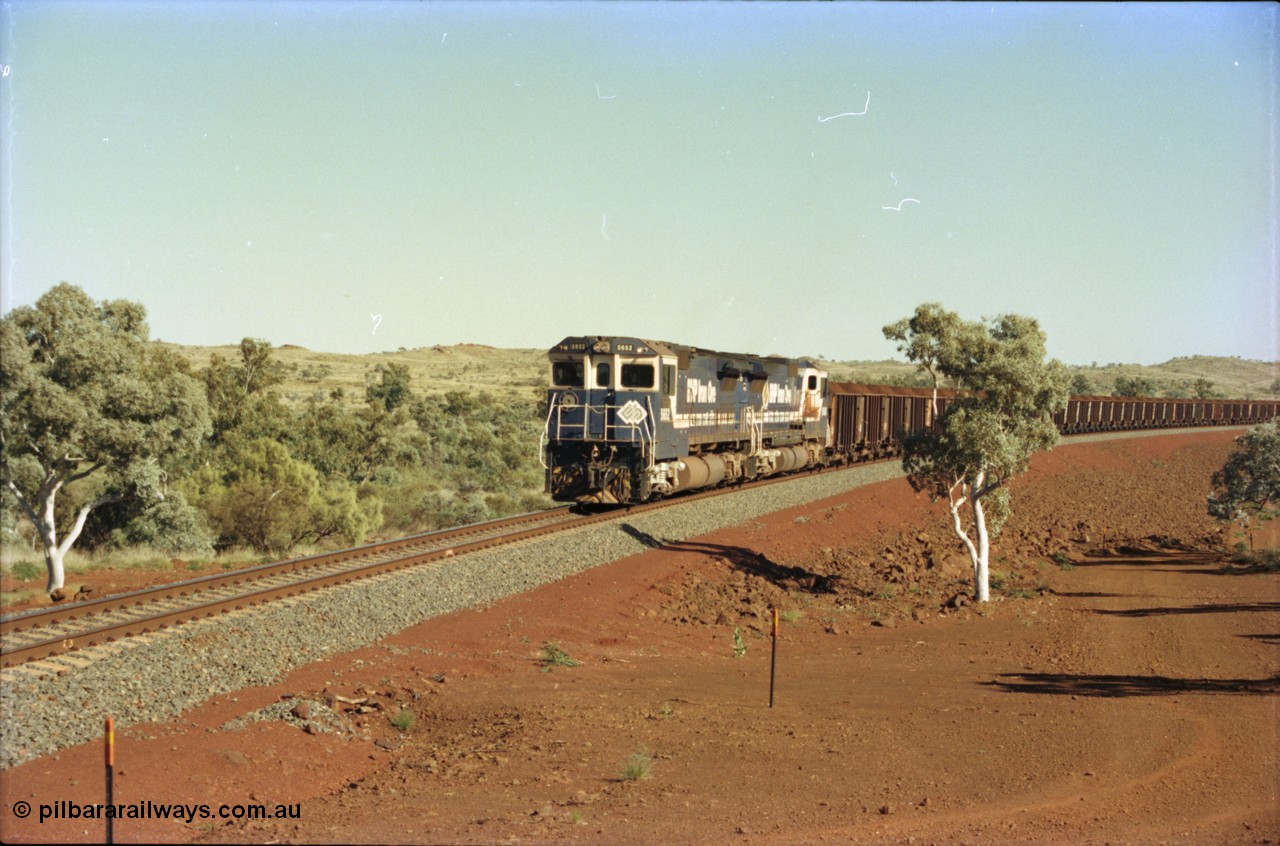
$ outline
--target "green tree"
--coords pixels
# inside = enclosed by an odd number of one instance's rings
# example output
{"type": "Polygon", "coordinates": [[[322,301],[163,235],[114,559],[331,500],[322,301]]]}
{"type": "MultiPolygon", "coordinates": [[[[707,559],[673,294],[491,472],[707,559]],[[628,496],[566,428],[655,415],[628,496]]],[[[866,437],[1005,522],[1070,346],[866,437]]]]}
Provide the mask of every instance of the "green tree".
{"type": "Polygon", "coordinates": [[[337,476],[353,482],[367,482],[377,477],[384,478],[395,468],[421,462],[419,447],[425,445],[425,438],[420,435],[415,437],[404,431],[409,416],[404,409],[388,412],[380,401],[352,410],[335,401],[326,403],[312,401],[302,410],[289,437],[292,452],[295,456],[312,464],[327,478],[337,476]]]}
{"type": "Polygon", "coordinates": [[[210,556],[214,553],[213,536],[202,513],[187,502],[182,492],[170,491],[163,501],[156,503],[131,519],[121,528],[113,532],[113,542],[122,545],[144,545],[172,555],[185,554],[201,556],[210,556]]]}
{"type": "Polygon", "coordinates": [[[543,422],[533,403],[521,398],[508,396],[500,399],[483,392],[475,397],[460,391],[451,391],[442,396],[424,397],[413,404],[412,414],[419,430],[428,440],[424,458],[434,462],[447,475],[459,491],[471,493],[483,490],[496,491],[537,486],[541,474],[535,453],[527,448],[529,443],[536,443],[543,422]]]}
{"type": "Polygon", "coordinates": [[[1192,387],[1195,397],[1199,399],[1215,399],[1222,398],[1223,395],[1216,390],[1215,383],[1210,380],[1203,378],[1197,378],[1194,382],[1192,387]]]}
{"type": "Polygon", "coordinates": [[[1070,387],[1070,393],[1074,395],[1093,395],[1096,389],[1087,377],[1080,373],[1077,373],[1072,376],[1070,387]]]}
{"type": "Polygon", "coordinates": [[[1065,369],[1057,360],[1045,362],[1045,335],[1034,319],[1008,314],[985,322],[969,323],[953,315],[936,324],[939,335],[921,348],[939,351],[935,364],[938,373],[955,383],[963,393],[946,409],[940,431],[922,430],[904,441],[903,466],[914,489],[947,501],[953,530],[968,552],[973,567],[976,601],[988,601],[990,545],[1010,513],[1007,481],[1025,470],[1032,453],[1053,447],[1059,436],[1051,416],[1066,406],[1069,380],[1065,369]]]}
{"type": "Polygon", "coordinates": [[[230,431],[238,430],[247,437],[277,437],[287,430],[287,413],[271,389],[283,381],[287,368],[273,358],[272,344],[264,340],[245,338],[240,343],[240,362],[233,364],[217,354],[211,356],[210,365],[204,372],[206,392],[213,423],[212,443],[221,443],[230,431]]]}
{"type": "Polygon", "coordinates": [[[369,404],[382,406],[387,412],[393,412],[398,408],[412,402],[415,398],[410,386],[411,380],[409,368],[404,364],[389,363],[377,365],[373,372],[377,377],[376,381],[371,377],[366,389],[366,398],[369,404]]]}
{"type": "Polygon", "coordinates": [[[47,591],[56,598],[64,585],[64,559],[94,508],[133,496],[152,503],[163,499],[166,462],[195,450],[210,431],[208,408],[199,384],[180,358],[149,340],[144,307],[125,300],[94,302],[82,289],[62,282],[43,295],[33,307],[21,306],[0,319],[0,477],[39,534],[48,572],[47,591]],[[75,510],[59,524],[56,505],[59,494],[77,482],[88,489],[75,510]]]}
{"type": "Polygon", "coordinates": [[[358,544],[382,523],[382,501],[375,496],[359,496],[355,487],[339,479],[323,483],[314,466],[293,457],[285,445],[265,437],[245,442],[237,442],[221,450],[217,462],[204,467],[188,481],[192,499],[204,509],[224,545],[242,544],[273,554],[284,553],[300,542],[338,538],[349,545],[358,544]]]}
{"type": "Polygon", "coordinates": [[[1118,376],[1114,384],[1113,395],[1121,397],[1151,397],[1156,395],[1157,389],[1154,381],[1145,377],[1137,376],[1132,377],[1118,376]]]}
{"type": "Polygon", "coordinates": [[[1212,491],[1208,497],[1208,513],[1219,520],[1235,522],[1250,532],[1250,547],[1253,545],[1252,526],[1276,516],[1280,504],[1280,421],[1273,420],[1253,428],[1234,440],[1238,447],[1230,455],[1222,468],[1214,473],[1212,480],[1212,491]]]}
{"type": "Polygon", "coordinates": [[[958,336],[959,318],[955,313],[947,312],[938,302],[919,305],[912,316],[883,327],[882,331],[887,339],[898,342],[898,350],[910,361],[916,364],[918,370],[928,374],[932,386],[931,409],[936,417],[939,380],[943,361],[954,358],[956,351],[952,346],[958,336]]]}
{"type": "MultiPolygon", "coordinates": [[[[169,485],[162,500],[134,497],[96,507],[89,516],[77,543],[79,547],[95,548],[143,545],[171,554],[211,555],[213,537],[201,512],[187,501],[180,491],[169,485]]],[[[82,502],[81,492],[73,488],[60,504],[65,503],[70,511],[76,510],[82,502]]]]}

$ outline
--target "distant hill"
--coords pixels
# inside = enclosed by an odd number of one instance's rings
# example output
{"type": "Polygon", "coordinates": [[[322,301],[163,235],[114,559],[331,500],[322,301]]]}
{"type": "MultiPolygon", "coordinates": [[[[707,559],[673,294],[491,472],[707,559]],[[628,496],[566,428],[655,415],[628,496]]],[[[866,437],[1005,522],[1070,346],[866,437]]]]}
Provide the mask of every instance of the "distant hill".
{"type": "MultiPolygon", "coordinates": [[[[545,350],[500,349],[481,345],[465,344],[429,347],[363,355],[317,352],[287,343],[273,350],[274,356],[288,368],[289,376],[282,387],[283,396],[289,401],[303,402],[315,394],[326,396],[341,388],[349,402],[364,402],[366,384],[378,365],[394,363],[408,367],[412,377],[412,387],[416,392],[439,394],[454,390],[476,393],[483,390],[493,394],[527,398],[547,386],[545,350]]],[[[208,366],[211,356],[215,354],[235,363],[239,358],[239,345],[201,347],[165,344],[187,359],[197,370],[208,366]]]]}
{"type": "MultiPolygon", "coordinates": [[[[525,400],[548,386],[545,349],[506,349],[470,344],[438,346],[363,355],[315,352],[287,343],[273,350],[277,359],[289,368],[289,377],[282,389],[286,399],[299,403],[316,394],[326,396],[340,388],[351,403],[362,403],[367,380],[379,364],[396,363],[409,367],[415,392],[440,394],[451,390],[486,391],[496,396],[525,400]]],[[[1158,365],[1115,364],[1068,368],[1073,375],[1081,374],[1099,394],[1110,394],[1118,377],[1151,379],[1162,394],[1192,394],[1196,379],[1209,380],[1217,393],[1234,398],[1274,396],[1270,391],[1280,376],[1280,364],[1223,357],[1194,356],[1177,358],[1158,365]]],[[[913,365],[893,360],[821,362],[834,380],[871,383],[927,385],[927,375],[918,373],[913,365]]],[[[239,356],[238,346],[200,347],[167,344],[198,369],[207,366],[214,353],[234,362],[239,356]]]]}
{"type": "MultiPolygon", "coordinates": [[[[1118,363],[1090,366],[1067,366],[1072,376],[1081,375],[1092,387],[1092,392],[1103,395],[1112,394],[1117,378],[1142,378],[1151,380],[1156,386],[1158,395],[1194,395],[1195,380],[1204,379],[1213,384],[1213,391],[1221,396],[1235,398],[1251,398],[1275,396],[1273,389],[1280,378],[1280,362],[1267,362],[1227,357],[1192,356],[1175,358],[1161,364],[1151,366],[1118,363]]],[[[928,386],[928,376],[907,363],[889,360],[874,362],[822,362],[835,380],[871,383],[904,384],[928,386]]]]}

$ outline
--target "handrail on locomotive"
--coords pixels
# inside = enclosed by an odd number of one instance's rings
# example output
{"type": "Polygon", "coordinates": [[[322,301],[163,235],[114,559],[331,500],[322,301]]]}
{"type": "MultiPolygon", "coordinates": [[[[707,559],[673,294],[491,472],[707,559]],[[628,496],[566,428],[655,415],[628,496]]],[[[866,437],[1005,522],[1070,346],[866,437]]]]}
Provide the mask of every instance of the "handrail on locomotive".
{"type": "Polygon", "coordinates": [[[647,470],[654,467],[654,434],[652,426],[653,412],[651,401],[645,397],[645,417],[631,423],[620,414],[627,404],[578,405],[571,390],[557,393],[553,390],[539,446],[540,463],[544,470],[549,469],[546,453],[550,441],[551,423],[553,415],[556,421],[555,429],[560,435],[560,440],[575,440],[568,432],[580,430],[576,440],[588,441],[593,416],[601,421],[601,442],[640,442],[647,470]],[[581,423],[564,422],[562,412],[567,408],[571,410],[583,409],[584,417],[581,423]],[[574,398],[569,404],[562,401],[566,395],[574,398]],[[626,433],[626,437],[619,437],[619,431],[626,433]]]}

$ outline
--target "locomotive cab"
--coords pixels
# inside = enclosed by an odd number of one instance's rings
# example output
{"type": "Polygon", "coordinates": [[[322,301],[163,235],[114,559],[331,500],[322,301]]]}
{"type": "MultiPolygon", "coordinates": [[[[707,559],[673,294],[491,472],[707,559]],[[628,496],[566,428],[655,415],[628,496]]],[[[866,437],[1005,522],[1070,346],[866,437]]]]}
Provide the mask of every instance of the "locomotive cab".
{"type": "Polygon", "coordinates": [[[650,485],[651,472],[661,455],[675,449],[670,430],[675,392],[676,355],[660,345],[632,338],[586,337],[568,339],[550,350],[551,386],[548,396],[548,412],[541,451],[548,492],[558,501],[609,504],[648,500],[655,492],[650,485]]]}

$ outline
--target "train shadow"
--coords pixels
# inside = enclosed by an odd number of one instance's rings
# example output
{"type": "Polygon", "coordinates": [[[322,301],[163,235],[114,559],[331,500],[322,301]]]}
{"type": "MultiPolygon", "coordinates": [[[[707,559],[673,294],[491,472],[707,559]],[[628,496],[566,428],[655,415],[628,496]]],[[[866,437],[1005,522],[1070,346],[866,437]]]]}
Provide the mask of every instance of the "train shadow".
{"type": "Polygon", "coordinates": [[[667,547],[668,543],[647,532],[639,529],[627,523],[622,523],[620,527],[624,533],[630,536],[646,547],[652,549],[659,549],[667,547]]]}
{"type": "Polygon", "coordinates": [[[1263,602],[1259,603],[1210,604],[1113,610],[1105,609],[1095,609],[1093,613],[1106,616],[1127,617],[1134,618],[1173,615],[1189,615],[1219,613],[1250,612],[1269,612],[1280,611],[1280,602],[1263,602]]]}
{"type": "Polygon", "coordinates": [[[818,594],[835,593],[838,578],[815,573],[800,567],[784,565],[773,561],[763,554],[743,547],[719,544],[685,541],[667,542],[625,523],[620,528],[648,548],[692,552],[723,558],[733,567],[746,573],[764,578],[785,589],[818,594]]]}
{"type": "Polygon", "coordinates": [[[1147,696],[1160,696],[1193,693],[1209,694],[1274,695],[1280,692],[1280,675],[1262,679],[1185,679],[1160,676],[1045,674],[1002,674],[995,680],[981,683],[1011,693],[1083,696],[1109,698],[1147,696]]]}
{"type": "Polygon", "coordinates": [[[835,593],[838,578],[815,573],[800,567],[785,565],[773,561],[761,553],[742,547],[685,541],[671,544],[669,548],[717,556],[725,559],[734,567],[746,573],[765,578],[781,588],[817,594],[835,593]]]}
{"type": "Polygon", "coordinates": [[[1189,575],[1244,576],[1274,574],[1278,572],[1276,566],[1267,562],[1242,562],[1233,560],[1227,552],[1196,550],[1179,545],[1157,546],[1152,544],[1140,545],[1122,545],[1112,548],[1096,549],[1086,552],[1084,560],[1072,561],[1072,567],[1120,567],[1156,572],[1163,572],[1189,575]]]}
{"type": "Polygon", "coordinates": [[[1196,550],[1174,546],[1161,548],[1153,544],[1139,546],[1122,544],[1117,546],[1091,550],[1084,553],[1084,560],[1072,561],[1073,567],[1104,567],[1125,566],[1144,569],[1169,568],[1173,571],[1188,573],[1206,571],[1189,569],[1193,567],[1205,567],[1222,560],[1221,554],[1196,550]]]}

